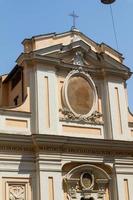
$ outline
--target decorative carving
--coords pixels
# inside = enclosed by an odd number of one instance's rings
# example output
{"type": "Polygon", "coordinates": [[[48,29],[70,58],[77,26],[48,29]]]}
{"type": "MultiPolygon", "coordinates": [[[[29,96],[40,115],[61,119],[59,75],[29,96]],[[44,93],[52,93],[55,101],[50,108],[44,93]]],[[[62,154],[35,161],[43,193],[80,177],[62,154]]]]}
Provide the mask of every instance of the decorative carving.
{"type": "Polygon", "coordinates": [[[84,57],[82,56],[84,56],[82,52],[81,51],[77,51],[75,54],[74,58],[72,60],[74,65],[79,65],[83,66],[85,63],[84,57]]]}
{"type": "Polygon", "coordinates": [[[28,146],[23,145],[23,146],[19,144],[20,145],[14,144],[3,144],[5,145],[1,144],[0,145],[0,150],[3,151],[9,151],[14,152],[12,151],[19,152],[30,152],[30,153],[34,151],[34,149],[32,145],[32,143],[28,146]]]}
{"type": "Polygon", "coordinates": [[[119,156],[123,157],[128,156],[133,157],[133,152],[131,151],[126,151],[124,150],[122,151],[115,148],[113,149],[108,148],[107,150],[107,148],[105,149],[101,148],[97,149],[94,148],[94,144],[93,143],[91,144],[85,145],[88,147],[80,146],[80,148],[78,144],[78,146],[70,146],[70,143],[68,147],[66,144],[65,146],[63,142],[63,145],[57,145],[51,144],[39,145],[39,149],[40,151],[51,152],[65,153],[82,154],[88,155],[89,154],[96,155],[100,156],[98,155],[111,156],[119,156]]]}
{"type": "Polygon", "coordinates": [[[76,197],[76,193],[77,193],[75,188],[73,187],[69,189],[69,195],[70,197],[75,199],[76,197]]]}
{"type": "Polygon", "coordinates": [[[80,181],[81,184],[83,189],[87,190],[92,189],[92,188],[94,184],[94,175],[89,172],[85,172],[81,174],[80,181]]]}
{"type": "Polygon", "coordinates": [[[76,199],[99,199],[103,200],[105,195],[106,186],[107,186],[110,180],[110,176],[102,169],[94,165],[90,165],[86,164],[74,168],[67,173],[64,178],[65,182],[67,186],[67,196],[69,200],[76,199]],[[97,177],[98,179],[95,178],[97,177]],[[95,175],[97,176],[94,176],[95,175]],[[91,182],[88,182],[89,181],[91,182]]]}
{"type": "Polygon", "coordinates": [[[76,66],[76,69],[71,71],[66,78],[62,89],[62,97],[64,108],[59,110],[61,111],[64,116],[62,120],[75,121],[75,122],[95,124],[103,124],[99,119],[102,115],[102,114],[96,111],[97,103],[98,99],[97,98],[97,93],[95,85],[90,75],[83,70],[82,66],[78,65],[80,66],[76,66]]]}
{"type": "Polygon", "coordinates": [[[10,185],[9,188],[9,200],[25,200],[25,186],[21,185],[10,185]]]}
{"type": "Polygon", "coordinates": [[[59,109],[59,113],[60,111],[64,116],[64,117],[60,119],[63,121],[71,121],[83,123],[96,124],[103,124],[103,121],[98,120],[102,117],[102,114],[97,111],[93,112],[90,116],[78,115],[80,116],[75,116],[74,113],[69,110],[70,109],[65,108],[63,109],[59,109]]]}
{"type": "Polygon", "coordinates": [[[73,69],[80,73],[85,73],[85,71],[82,66],[77,66],[79,67],[76,67],[73,69]]]}

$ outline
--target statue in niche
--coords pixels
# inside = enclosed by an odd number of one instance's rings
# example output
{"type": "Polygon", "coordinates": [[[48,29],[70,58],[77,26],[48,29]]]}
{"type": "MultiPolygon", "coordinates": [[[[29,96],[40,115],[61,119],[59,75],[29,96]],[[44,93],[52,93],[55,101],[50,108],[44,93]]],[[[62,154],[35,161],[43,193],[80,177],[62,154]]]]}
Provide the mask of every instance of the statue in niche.
{"type": "Polygon", "coordinates": [[[21,185],[10,185],[9,188],[9,200],[26,200],[25,197],[25,186],[21,185]]]}
{"type": "Polygon", "coordinates": [[[75,55],[73,59],[73,64],[76,65],[84,65],[84,61],[83,54],[81,51],[77,51],[75,54],[75,55]]]}

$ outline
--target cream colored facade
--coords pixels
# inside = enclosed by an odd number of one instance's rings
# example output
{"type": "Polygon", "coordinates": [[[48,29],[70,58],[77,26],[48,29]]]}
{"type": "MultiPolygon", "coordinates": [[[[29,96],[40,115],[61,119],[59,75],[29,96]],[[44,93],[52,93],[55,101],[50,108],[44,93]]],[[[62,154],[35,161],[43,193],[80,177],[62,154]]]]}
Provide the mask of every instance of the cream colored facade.
{"type": "Polygon", "coordinates": [[[133,116],[128,107],[128,101],[126,85],[126,80],[130,78],[131,74],[130,69],[123,64],[123,58],[121,54],[105,44],[97,44],[82,33],[75,29],[61,34],[54,33],[32,37],[23,41],[24,51],[17,59],[17,64],[11,72],[7,75],[1,76],[0,83],[0,180],[0,199],[3,200],[106,200],[133,200],[133,189],[132,191],[133,180],[133,116]]]}

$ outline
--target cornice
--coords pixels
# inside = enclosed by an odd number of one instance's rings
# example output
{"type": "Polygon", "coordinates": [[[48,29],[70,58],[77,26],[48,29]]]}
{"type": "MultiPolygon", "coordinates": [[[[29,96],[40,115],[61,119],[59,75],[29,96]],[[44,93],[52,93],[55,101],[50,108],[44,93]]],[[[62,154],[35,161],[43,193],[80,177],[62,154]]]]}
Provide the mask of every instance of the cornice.
{"type": "Polygon", "coordinates": [[[25,135],[2,134],[1,132],[0,137],[0,151],[3,152],[3,151],[10,152],[20,152],[18,153],[27,152],[31,152],[32,154],[39,153],[45,153],[67,155],[65,154],[74,155],[86,155],[105,156],[111,157],[132,158],[133,156],[133,141],[123,141],[113,140],[97,139],[70,137],[66,136],[48,135],[42,135],[36,134],[27,136],[25,135]]]}
{"type": "Polygon", "coordinates": [[[91,43],[95,48],[97,47],[101,49],[103,51],[105,48],[110,50],[112,53],[116,55],[122,59],[123,59],[122,54],[114,49],[108,45],[102,42],[103,43],[99,44],[87,36],[83,33],[76,29],[70,29],[72,30],[61,33],[57,33],[55,32],[44,34],[33,36],[34,37],[24,39],[22,42],[23,46],[26,42],[30,42],[34,40],[40,40],[46,38],[44,39],[51,38],[60,38],[65,36],[72,35],[72,36],[75,35],[79,36],[89,43],[91,43]]]}
{"type": "Polygon", "coordinates": [[[29,135],[19,135],[15,134],[11,133],[13,134],[0,133],[0,151],[3,152],[32,152],[33,154],[34,150],[34,149],[31,136],[29,135]]]}
{"type": "Polygon", "coordinates": [[[11,133],[13,134],[0,133],[0,144],[3,143],[17,144],[21,144],[19,143],[24,144],[31,144],[32,138],[32,136],[30,135],[25,135],[15,134],[11,133]]]}
{"type": "Polygon", "coordinates": [[[8,109],[7,107],[5,108],[0,108],[0,115],[5,115],[6,114],[10,116],[11,115],[12,116],[13,115],[18,116],[21,117],[19,116],[24,117],[31,117],[31,112],[19,111],[14,110],[12,109],[8,109]]]}
{"type": "MultiPolygon", "coordinates": [[[[113,59],[109,56],[104,54],[98,54],[90,50],[87,56],[93,64],[88,66],[83,66],[85,70],[96,75],[105,76],[111,75],[114,76],[121,77],[126,80],[132,75],[132,73],[129,68],[124,65],[113,59]]],[[[17,63],[20,65],[25,61],[32,64],[35,63],[44,63],[44,64],[48,63],[54,65],[56,68],[61,69],[59,68],[69,69],[73,69],[77,66],[76,65],[69,63],[65,63],[62,59],[53,57],[46,55],[44,55],[46,56],[37,54],[34,52],[30,52],[32,53],[25,53],[21,54],[17,60],[17,63]]]]}
{"type": "Polygon", "coordinates": [[[33,139],[36,143],[39,148],[39,151],[54,152],[62,153],[77,154],[94,154],[98,155],[117,156],[128,156],[132,157],[133,155],[133,150],[132,145],[133,147],[133,142],[112,140],[94,139],[79,138],[73,137],[62,136],[48,135],[42,135],[44,136],[37,135],[33,135],[33,139]]]}
{"type": "Polygon", "coordinates": [[[42,142],[45,143],[50,142],[68,144],[76,144],[91,145],[93,146],[94,144],[99,146],[99,147],[104,145],[105,147],[105,148],[109,146],[116,147],[132,148],[133,142],[133,141],[116,140],[99,139],[87,138],[80,137],[80,138],[77,137],[56,135],[48,135],[44,134],[46,135],[38,134],[33,134],[32,137],[37,143],[41,144],[42,142]]]}

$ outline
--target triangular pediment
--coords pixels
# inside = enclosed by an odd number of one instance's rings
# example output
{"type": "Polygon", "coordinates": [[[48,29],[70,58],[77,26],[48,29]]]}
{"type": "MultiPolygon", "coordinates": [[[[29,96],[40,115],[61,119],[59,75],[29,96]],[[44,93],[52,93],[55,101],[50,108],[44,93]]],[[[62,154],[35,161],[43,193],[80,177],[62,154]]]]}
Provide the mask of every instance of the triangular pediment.
{"type": "Polygon", "coordinates": [[[90,61],[88,60],[87,56],[91,50],[91,47],[83,41],[81,40],[72,43],[68,45],[64,45],[60,44],[45,48],[41,49],[36,51],[36,54],[43,56],[48,56],[61,59],[63,62],[71,64],[86,65],[90,65],[90,61]]]}
{"type": "Polygon", "coordinates": [[[71,31],[59,34],[54,33],[45,35],[35,36],[30,39],[25,39],[23,42],[25,49],[25,53],[33,53],[37,55],[37,59],[43,60],[52,59],[57,59],[59,63],[60,62],[71,65],[80,65],[94,69],[100,69],[99,73],[107,71],[119,74],[122,73],[126,73],[127,78],[128,77],[130,76],[130,69],[126,67],[123,63],[123,59],[122,54],[103,43],[99,44],[95,42],[82,33],[77,30],[71,30],[71,31]]]}
{"type": "Polygon", "coordinates": [[[47,56],[60,59],[65,63],[70,64],[86,66],[96,68],[103,68],[115,70],[123,70],[128,71],[128,68],[125,66],[120,62],[113,58],[109,55],[104,52],[98,52],[99,49],[97,47],[97,52],[94,50],[92,50],[92,47],[84,41],[82,40],[77,40],[79,41],[75,41],[70,44],[66,45],[61,44],[54,45],[44,48],[40,49],[35,51],[36,54],[43,56],[47,56]]]}
{"type": "Polygon", "coordinates": [[[104,43],[99,44],[91,39],[81,32],[76,29],[73,29],[70,31],[58,34],[54,33],[41,35],[32,37],[31,39],[26,39],[22,42],[24,46],[25,50],[26,53],[36,51],[40,52],[42,55],[42,53],[46,54],[48,52],[53,51],[53,52],[57,51],[63,47],[63,49],[68,48],[70,44],[74,49],[73,45],[74,45],[79,42],[82,48],[84,48],[85,44],[93,51],[97,53],[99,53],[103,52],[119,62],[122,62],[123,60],[122,54],[110,47],[104,43]],[[80,43],[84,42],[83,43],[83,44],[80,43]]]}

